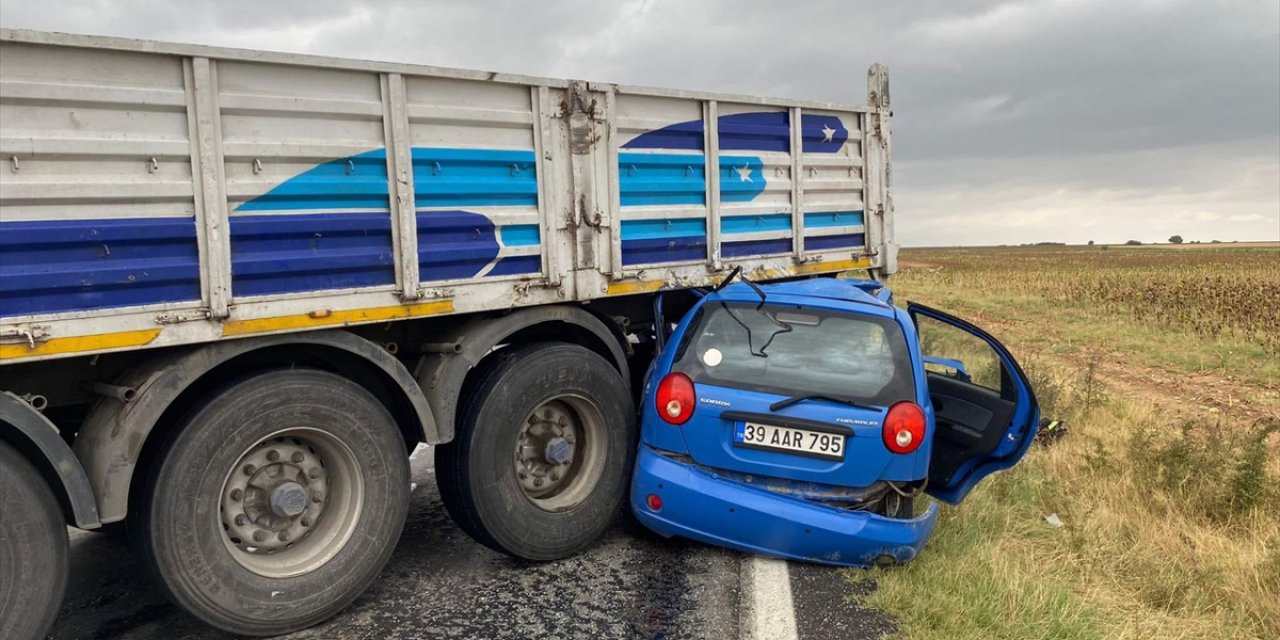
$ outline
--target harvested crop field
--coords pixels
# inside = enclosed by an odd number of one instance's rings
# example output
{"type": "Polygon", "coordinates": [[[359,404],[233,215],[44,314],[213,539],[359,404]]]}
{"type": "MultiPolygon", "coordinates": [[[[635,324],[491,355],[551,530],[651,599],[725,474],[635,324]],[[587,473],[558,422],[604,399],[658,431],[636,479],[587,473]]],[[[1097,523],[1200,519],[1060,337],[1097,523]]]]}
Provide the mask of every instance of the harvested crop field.
{"type": "Polygon", "coordinates": [[[1280,244],[1260,245],[1193,245],[1189,247],[1041,247],[909,249],[900,256],[903,268],[890,282],[901,305],[910,299],[956,313],[989,330],[1011,348],[1032,378],[1045,416],[1063,420],[1067,429],[1057,438],[1034,447],[1020,466],[987,480],[959,507],[945,509],[933,542],[918,560],[904,568],[847,574],[855,581],[874,575],[880,587],[866,600],[903,620],[902,636],[919,638],[1280,638],[1280,244]]]}

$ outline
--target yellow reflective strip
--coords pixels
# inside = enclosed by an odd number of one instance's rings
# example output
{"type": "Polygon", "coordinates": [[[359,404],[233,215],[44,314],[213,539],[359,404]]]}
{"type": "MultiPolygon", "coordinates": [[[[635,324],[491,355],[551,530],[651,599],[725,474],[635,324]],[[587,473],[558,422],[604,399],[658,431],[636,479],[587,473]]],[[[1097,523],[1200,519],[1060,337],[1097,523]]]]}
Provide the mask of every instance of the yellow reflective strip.
{"type": "Polygon", "coordinates": [[[809,263],[798,265],[789,269],[796,275],[824,272],[843,271],[857,269],[864,269],[869,267],[871,263],[869,258],[861,258],[841,261],[809,263]]]}
{"type": "Polygon", "coordinates": [[[319,310],[306,314],[227,321],[223,324],[223,336],[233,336],[323,326],[357,324],[387,320],[403,319],[424,316],[450,313],[455,310],[451,299],[422,303],[337,311],[319,310]]]}
{"type": "Polygon", "coordinates": [[[662,288],[664,280],[650,280],[648,281],[629,281],[609,283],[607,293],[611,295],[652,292],[662,288]]]}
{"type": "MultiPolygon", "coordinates": [[[[809,263],[786,268],[771,268],[747,272],[746,274],[750,279],[763,281],[795,275],[804,275],[818,273],[828,273],[867,268],[871,265],[870,258],[861,258],[840,261],[809,263]]],[[[609,283],[607,293],[611,295],[630,294],[651,292],[663,288],[665,280],[651,280],[645,281],[635,280],[609,283]]],[[[705,284],[712,286],[722,280],[724,276],[713,276],[706,279],[705,284]]]]}
{"type": "Polygon", "coordinates": [[[105,350],[146,345],[155,340],[162,333],[160,328],[124,332],[53,338],[37,343],[33,349],[26,343],[0,345],[0,360],[70,353],[105,350]]]}

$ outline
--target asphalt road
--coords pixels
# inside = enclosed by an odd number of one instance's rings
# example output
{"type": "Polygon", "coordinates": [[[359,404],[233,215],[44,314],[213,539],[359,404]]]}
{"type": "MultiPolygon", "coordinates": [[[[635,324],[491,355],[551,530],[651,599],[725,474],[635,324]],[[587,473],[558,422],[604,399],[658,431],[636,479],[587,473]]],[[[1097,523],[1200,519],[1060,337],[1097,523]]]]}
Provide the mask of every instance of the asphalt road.
{"type": "MultiPolygon", "coordinates": [[[[779,574],[787,584],[761,585],[750,580],[751,557],[682,540],[666,540],[619,527],[588,552],[562,561],[535,564],[515,560],[473,542],[453,524],[442,506],[434,481],[431,451],[420,451],[412,461],[416,487],[400,545],[379,580],[349,608],[325,624],[286,637],[300,639],[382,640],[451,638],[506,639],[679,639],[735,640],[763,634],[749,612],[756,606],[794,618],[795,637],[807,639],[877,639],[893,629],[890,620],[848,602],[855,589],[833,568],[790,563],[779,574]],[[791,593],[791,602],[782,602],[777,586],[791,593]]],[[[232,637],[214,630],[170,604],[131,561],[124,536],[72,530],[71,573],[66,600],[51,637],[57,640],[169,640],[180,638],[208,640],[232,637]]]]}

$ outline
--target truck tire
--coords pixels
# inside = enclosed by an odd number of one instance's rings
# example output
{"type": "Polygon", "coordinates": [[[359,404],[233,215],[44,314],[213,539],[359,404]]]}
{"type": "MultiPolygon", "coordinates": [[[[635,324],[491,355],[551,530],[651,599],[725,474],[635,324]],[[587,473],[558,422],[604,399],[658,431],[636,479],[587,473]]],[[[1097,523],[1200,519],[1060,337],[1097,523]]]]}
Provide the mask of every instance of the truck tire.
{"type": "Polygon", "coordinates": [[[464,400],[454,441],[436,448],[437,480],[446,509],[464,531],[489,548],[528,560],[543,561],[569,556],[591,545],[615,520],[625,503],[635,445],[633,405],[620,373],[601,356],[578,345],[543,343],[499,352],[477,372],[479,377],[464,400]]]}
{"type": "Polygon", "coordinates": [[[139,517],[131,526],[129,539],[153,576],[176,603],[216,628],[243,635],[276,635],[301,629],[328,619],[353,601],[379,573],[397,544],[406,517],[410,478],[405,440],[387,409],[365,389],[339,376],[318,370],[297,369],[262,373],[228,385],[194,408],[162,447],[140,496],[139,517]]]}
{"type": "Polygon", "coordinates": [[[60,609],[68,573],[68,538],[66,524],[57,499],[34,466],[7,443],[0,441],[0,639],[31,640],[45,637],[60,609]]]}

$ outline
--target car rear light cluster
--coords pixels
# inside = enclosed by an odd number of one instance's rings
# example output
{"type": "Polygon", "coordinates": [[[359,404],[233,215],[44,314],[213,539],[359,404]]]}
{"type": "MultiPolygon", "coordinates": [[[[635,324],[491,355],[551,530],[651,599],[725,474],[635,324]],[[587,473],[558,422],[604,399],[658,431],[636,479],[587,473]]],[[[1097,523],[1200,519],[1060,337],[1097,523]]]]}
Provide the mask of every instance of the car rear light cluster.
{"type": "Polygon", "coordinates": [[[903,401],[891,406],[884,420],[882,431],[882,435],[885,446],[893,453],[902,454],[912,453],[918,448],[924,440],[926,420],[922,409],[913,402],[903,401]]]}
{"type": "Polygon", "coordinates": [[[682,373],[670,373],[660,381],[655,398],[656,409],[660,417],[669,424],[682,425],[692,417],[696,402],[693,382],[688,376],[682,373]]]}

